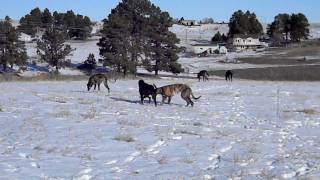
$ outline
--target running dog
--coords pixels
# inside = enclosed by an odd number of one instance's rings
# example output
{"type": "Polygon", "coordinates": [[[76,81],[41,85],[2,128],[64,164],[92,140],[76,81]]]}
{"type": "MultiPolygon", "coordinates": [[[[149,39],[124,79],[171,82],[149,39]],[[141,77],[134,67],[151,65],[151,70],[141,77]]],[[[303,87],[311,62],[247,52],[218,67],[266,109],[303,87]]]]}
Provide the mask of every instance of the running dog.
{"type": "Polygon", "coordinates": [[[227,70],[225,74],[225,78],[227,82],[228,80],[231,81],[232,81],[233,72],[231,70],[227,70]]]}
{"type": "Polygon", "coordinates": [[[87,86],[88,91],[90,91],[91,88],[94,84],[94,90],[96,90],[96,86],[98,85],[98,89],[100,92],[100,85],[103,81],[104,82],[104,86],[107,88],[109,93],[110,93],[110,89],[108,85],[108,78],[105,74],[97,73],[99,74],[95,74],[91,76],[90,77],[88,81],[87,86]]]}
{"type": "Polygon", "coordinates": [[[156,86],[154,85],[150,85],[146,83],[142,80],[139,80],[138,84],[139,86],[139,91],[141,100],[141,104],[143,104],[143,102],[144,98],[148,97],[149,99],[149,103],[151,103],[151,99],[150,96],[151,94],[153,101],[154,99],[155,106],[157,106],[156,99],[156,86]]]}
{"type": "Polygon", "coordinates": [[[157,88],[156,89],[156,94],[161,94],[162,96],[162,103],[164,103],[167,97],[168,99],[168,104],[170,104],[172,96],[173,96],[178,93],[181,92],[181,96],[187,103],[187,107],[190,103],[192,107],[194,104],[192,100],[190,99],[192,98],[196,100],[200,98],[202,96],[196,97],[194,96],[192,92],[192,90],[188,85],[184,84],[174,84],[165,86],[157,88]]]}
{"type": "Polygon", "coordinates": [[[201,78],[202,76],[202,80],[205,81],[207,80],[208,82],[208,77],[209,75],[207,71],[208,70],[201,70],[197,75],[197,79],[198,77],[200,83],[201,78]]]}

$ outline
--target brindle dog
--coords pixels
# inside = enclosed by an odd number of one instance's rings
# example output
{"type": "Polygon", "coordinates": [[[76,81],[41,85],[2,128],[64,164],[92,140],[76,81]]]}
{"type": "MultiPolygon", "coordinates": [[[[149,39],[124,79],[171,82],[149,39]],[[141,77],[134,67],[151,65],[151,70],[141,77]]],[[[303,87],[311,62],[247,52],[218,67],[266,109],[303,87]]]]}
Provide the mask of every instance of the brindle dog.
{"type": "Polygon", "coordinates": [[[194,96],[192,92],[192,90],[188,85],[184,84],[171,84],[173,85],[169,85],[157,88],[156,90],[156,94],[161,94],[162,96],[162,103],[164,103],[167,97],[168,99],[168,104],[170,104],[173,95],[174,95],[180,92],[181,92],[181,96],[187,103],[187,107],[190,103],[192,107],[194,104],[192,100],[190,99],[192,98],[196,100],[200,98],[202,96],[196,97],[194,96]]]}
{"type": "Polygon", "coordinates": [[[90,77],[88,81],[87,86],[88,91],[90,91],[91,87],[94,86],[94,90],[96,90],[96,86],[98,86],[98,90],[100,91],[100,85],[103,81],[104,82],[104,86],[107,88],[109,93],[110,93],[110,89],[108,85],[108,78],[105,74],[97,73],[99,74],[95,74],[91,76],[90,77]]]}
{"type": "Polygon", "coordinates": [[[201,70],[197,75],[197,79],[198,77],[200,83],[201,78],[202,76],[202,80],[205,81],[207,80],[208,82],[208,77],[209,75],[207,71],[208,70],[201,70]]]}

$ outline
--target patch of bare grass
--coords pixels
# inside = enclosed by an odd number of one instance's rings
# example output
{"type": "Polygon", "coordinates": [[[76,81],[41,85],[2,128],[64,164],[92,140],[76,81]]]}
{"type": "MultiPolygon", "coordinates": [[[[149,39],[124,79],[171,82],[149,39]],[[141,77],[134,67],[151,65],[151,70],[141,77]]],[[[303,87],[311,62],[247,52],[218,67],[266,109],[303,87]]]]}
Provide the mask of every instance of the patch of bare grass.
{"type": "Polygon", "coordinates": [[[172,133],[177,134],[184,134],[188,135],[201,136],[200,134],[193,131],[188,130],[184,129],[177,129],[179,130],[174,130],[174,132],[172,133]]]}
{"type": "Polygon", "coordinates": [[[126,142],[130,143],[128,142],[134,142],[135,140],[131,135],[125,134],[126,135],[121,134],[123,135],[118,135],[113,138],[113,140],[126,142]]]}
{"type": "Polygon", "coordinates": [[[70,111],[65,109],[61,109],[61,110],[56,113],[55,112],[55,117],[58,118],[63,118],[70,117],[71,116],[71,112],[70,111]]]}
{"type": "Polygon", "coordinates": [[[314,115],[319,114],[319,112],[313,109],[299,109],[295,110],[285,110],[282,112],[293,112],[302,113],[310,115],[314,115]]]}

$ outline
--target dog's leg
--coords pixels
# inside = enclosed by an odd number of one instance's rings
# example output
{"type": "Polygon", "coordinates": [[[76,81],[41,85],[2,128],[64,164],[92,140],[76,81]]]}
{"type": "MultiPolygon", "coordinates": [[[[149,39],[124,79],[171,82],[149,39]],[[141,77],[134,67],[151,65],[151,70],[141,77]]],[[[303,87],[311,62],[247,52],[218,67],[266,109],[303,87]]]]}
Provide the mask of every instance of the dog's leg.
{"type": "Polygon", "coordinates": [[[142,105],[143,103],[144,97],[142,97],[144,96],[140,94],[141,102],[142,105]]]}
{"type": "Polygon", "coordinates": [[[190,97],[189,99],[190,103],[193,108],[193,106],[194,104],[192,100],[191,99],[190,97]]]}
{"type": "Polygon", "coordinates": [[[169,96],[168,99],[168,104],[172,103],[171,102],[172,96],[169,96]]]}
{"type": "Polygon", "coordinates": [[[100,91],[100,83],[98,83],[98,91],[100,91]]]}
{"type": "Polygon", "coordinates": [[[94,85],[94,90],[96,90],[96,82],[94,85]]]}
{"type": "Polygon", "coordinates": [[[162,97],[162,103],[163,105],[167,97],[164,95],[162,97]]]}

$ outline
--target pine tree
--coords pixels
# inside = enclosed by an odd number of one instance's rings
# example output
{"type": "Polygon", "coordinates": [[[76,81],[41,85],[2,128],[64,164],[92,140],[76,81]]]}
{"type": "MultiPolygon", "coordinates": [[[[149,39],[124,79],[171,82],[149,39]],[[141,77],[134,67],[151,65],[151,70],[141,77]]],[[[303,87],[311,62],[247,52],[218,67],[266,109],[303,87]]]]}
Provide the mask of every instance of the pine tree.
{"type": "Polygon", "coordinates": [[[59,69],[66,66],[68,61],[65,60],[65,57],[71,53],[74,49],[72,49],[70,45],[66,45],[64,44],[66,40],[66,33],[63,31],[57,30],[59,29],[52,27],[48,27],[50,28],[47,28],[41,39],[42,40],[38,40],[37,45],[38,52],[42,60],[48,63],[50,66],[55,67],[57,73],[59,69]]]}
{"type": "Polygon", "coordinates": [[[103,37],[99,39],[98,46],[100,46],[100,55],[104,57],[103,61],[105,66],[109,66],[116,69],[117,72],[122,72],[125,76],[130,70],[131,63],[130,63],[128,55],[129,34],[128,25],[128,21],[125,17],[121,16],[115,15],[115,10],[112,10],[112,13],[109,15],[108,20],[104,20],[104,26],[102,31],[103,37]]]}
{"type": "Polygon", "coordinates": [[[309,24],[308,20],[304,14],[300,13],[297,14],[291,14],[293,15],[285,14],[279,14],[275,16],[274,21],[270,24],[268,25],[267,34],[271,37],[275,39],[285,39],[287,44],[290,36],[291,41],[299,42],[302,39],[308,39],[309,33],[309,24]]]}
{"type": "Polygon", "coordinates": [[[291,27],[290,33],[290,37],[292,41],[296,42],[300,42],[302,38],[303,39],[308,39],[309,33],[309,24],[308,20],[304,14],[300,13],[296,14],[292,14],[291,17],[290,29],[291,27]]]}
{"type": "Polygon", "coordinates": [[[41,17],[42,25],[44,26],[42,26],[43,28],[50,27],[52,25],[53,21],[53,16],[52,16],[50,11],[46,8],[45,10],[44,8],[44,10],[41,17]]]}
{"type": "Polygon", "coordinates": [[[23,42],[19,41],[19,32],[12,26],[10,21],[11,19],[7,16],[5,19],[5,21],[1,21],[0,24],[0,63],[2,66],[4,71],[8,70],[7,69],[8,64],[9,65],[10,65],[12,69],[13,65],[16,65],[20,66],[26,64],[27,56],[26,50],[23,42]]]}
{"type": "Polygon", "coordinates": [[[240,11],[235,12],[230,19],[229,24],[229,37],[233,38],[235,34],[236,35],[259,35],[263,34],[263,28],[261,24],[258,20],[255,14],[256,13],[251,13],[250,11],[246,11],[246,13],[242,12],[244,11],[238,10],[240,11]]]}
{"type": "Polygon", "coordinates": [[[160,70],[172,72],[177,73],[183,72],[181,65],[177,63],[178,57],[177,53],[181,50],[175,45],[178,44],[180,40],[176,36],[175,34],[169,31],[169,29],[172,25],[172,19],[167,12],[163,12],[156,6],[152,5],[150,9],[152,16],[150,16],[148,26],[147,32],[148,32],[147,36],[148,40],[146,57],[147,56],[149,61],[144,62],[146,69],[155,71],[155,75],[157,75],[160,70]],[[149,66],[153,64],[153,66],[149,66]],[[152,69],[149,67],[153,67],[152,69]]]}
{"type": "Polygon", "coordinates": [[[87,58],[84,62],[84,64],[87,64],[96,65],[96,61],[95,57],[93,53],[90,53],[87,58]]]}
{"type": "Polygon", "coordinates": [[[217,43],[218,41],[218,43],[223,41],[222,35],[221,35],[219,31],[213,36],[215,37],[212,37],[211,42],[213,43],[217,43]]]}
{"type": "Polygon", "coordinates": [[[285,40],[287,43],[289,39],[289,35],[291,27],[291,17],[289,14],[283,13],[285,14],[277,14],[279,15],[275,16],[274,21],[270,24],[269,24],[267,29],[267,33],[271,38],[282,40],[280,39],[285,39],[285,40]]]}
{"type": "Polygon", "coordinates": [[[123,0],[111,13],[104,22],[104,27],[102,31],[103,36],[100,40],[98,44],[100,47],[100,53],[104,58],[104,64],[116,68],[119,72],[128,73],[135,73],[137,65],[141,62],[150,69],[151,63],[150,61],[155,61],[157,65],[156,66],[158,70],[163,69],[170,70],[170,68],[176,70],[180,67],[176,64],[174,59],[177,59],[175,52],[178,48],[170,42],[178,42],[176,37],[168,31],[168,24],[171,24],[172,20],[168,14],[164,15],[159,8],[155,6],[148,0],[123,0]],[[155,58],[155,52],[159,55],[167,57],[168,63],[159,64],[159,62],[165,57],[159,57],[157,61],[155,58]],[[154,46],[162,46],[157,53],[154,46]],[[169,47],[173,48],[171,52],[168,51],[169,47]],[[166,37],[171,38],[170,41],[165,39],[166,37]],[[165,64],[170,67],[163,68],[165,64]],[[170,23],[165,22],[170,20],[170,23]],[[142,59],[143,56],[146,59],[142,59]]]}

